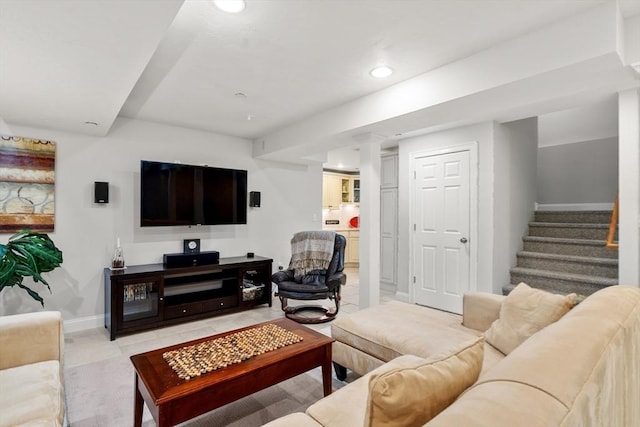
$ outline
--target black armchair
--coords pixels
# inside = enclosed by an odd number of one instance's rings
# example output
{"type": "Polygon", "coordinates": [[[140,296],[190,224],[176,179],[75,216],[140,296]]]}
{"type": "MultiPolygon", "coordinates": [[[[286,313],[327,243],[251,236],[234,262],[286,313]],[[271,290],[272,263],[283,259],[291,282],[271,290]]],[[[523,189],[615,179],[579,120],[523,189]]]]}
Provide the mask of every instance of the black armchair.
{"type": "Polygon", "coordinates": [[[292,241],[292,259],[288,269],[279,271],[272,275],[272,280],[277,286],[277,293],[286,317],[301,323],[321,323],[330,321],[337,315],[340,305],[340,289],[346,282],[346,276],[344,272],[344,254],[347,240],[342,235],[327,231],[297,232],[292,241]],[[306,305],[288,306],[288,299],[301,300],[319,300],[326,299],[333,300],[335,304],[335,309],[319,305],[306,305]],[[329,249],[332,253],[326,250],[326,257],[323,264],[318,263],[318,242],[323,243],[324,240],[325,249],[329,249]],[[334,240],[332,249],[329,239],[334,240]]]}

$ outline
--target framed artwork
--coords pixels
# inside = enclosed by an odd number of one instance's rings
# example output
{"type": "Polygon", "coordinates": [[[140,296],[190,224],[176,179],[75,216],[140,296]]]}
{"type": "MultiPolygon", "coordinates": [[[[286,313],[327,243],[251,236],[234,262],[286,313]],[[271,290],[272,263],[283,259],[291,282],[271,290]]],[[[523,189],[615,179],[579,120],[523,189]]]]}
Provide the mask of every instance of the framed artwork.
{"type": "Polygon", "coordinates": [[[12,136],[0,136],[0,233],[11,233],[26,229],[41,232],[54,232],[55,192],[55,164],[56,142],[12,136]]]}

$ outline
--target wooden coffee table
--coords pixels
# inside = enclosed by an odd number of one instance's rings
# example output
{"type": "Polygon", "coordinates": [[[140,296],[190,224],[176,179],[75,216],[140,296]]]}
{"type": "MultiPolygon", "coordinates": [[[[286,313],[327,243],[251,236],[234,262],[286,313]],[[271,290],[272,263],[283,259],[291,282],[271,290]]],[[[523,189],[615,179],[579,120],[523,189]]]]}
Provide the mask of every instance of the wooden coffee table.
{"type": "Polygon", "coordinates": [[[322,366],[323,390],[325,397],[331,393],[331,347],[333,339],[288,319],[279,319],[152,351],[131,356],[135,371],[134,426],[138,427],[142,425],[143,403],[146,403],[158,426],[170,426],[180,423],[317,367],[322,366]],[[274,324],[295,333],[304,339],[300,342],[258,355],[239,363],[187,380],[182,380],[163,358],[163,353],[217,338],[248,329],[258,327],[267,324],[274,324]]]}

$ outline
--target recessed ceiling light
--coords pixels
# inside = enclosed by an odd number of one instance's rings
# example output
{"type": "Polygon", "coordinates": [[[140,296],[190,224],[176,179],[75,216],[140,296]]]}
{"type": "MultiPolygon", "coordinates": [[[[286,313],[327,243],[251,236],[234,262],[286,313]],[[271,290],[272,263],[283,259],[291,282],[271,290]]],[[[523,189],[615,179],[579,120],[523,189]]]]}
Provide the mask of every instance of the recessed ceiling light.
{"type": "Polygon", "coordinates": [[[245,9],[245,0],[214,0],[213,2],[216,7],[225,12],[232,13],[238,13],[245,9]]]}
{"type": "Polygon", "coordinates": [[[383,65],[376,67],[370,71],[370,73],[373,77],[378,78],[384,78],[390,76],[393,72],[393,71],[390,67],[383,65]]]}

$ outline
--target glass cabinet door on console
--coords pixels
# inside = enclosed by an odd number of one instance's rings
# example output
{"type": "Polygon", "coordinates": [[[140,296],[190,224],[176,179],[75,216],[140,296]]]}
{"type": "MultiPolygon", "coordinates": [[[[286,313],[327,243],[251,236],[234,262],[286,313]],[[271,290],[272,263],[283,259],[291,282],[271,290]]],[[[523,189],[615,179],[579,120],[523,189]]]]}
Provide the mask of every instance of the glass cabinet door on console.
{"type": "Polygon", "coordinates": [[[269,295],[271,291],[270,280],[270,265],[264,265],[262,266],[256,266],[256,268],[242,269],[241,299],[243,304],[261,304],[267,302],[271,305],[269,295]]]}
{"type": "Polygon", "coordinates": [[[155,322],[159,320],[160,316],[160,310],[159,306],[161,299],[159,292],[160,287],[159,284],[160,280],[156,278],[151,277],[145,278],[120,281],[118,293],[121,300],[118,306],[122,307],[122,311],[120,321],[120,325],[124,327],[151,322],[155,322]]]}
{"type": "Polygon", "coordinates": [[[123,321],[126,322],[157,316],[158,312],[158,289],[154,281],[147,282],[126,284],[123,287],[123,321]]]}

